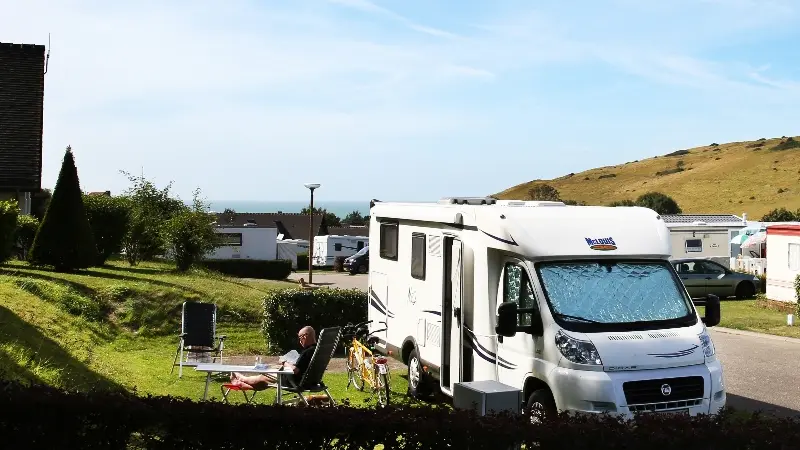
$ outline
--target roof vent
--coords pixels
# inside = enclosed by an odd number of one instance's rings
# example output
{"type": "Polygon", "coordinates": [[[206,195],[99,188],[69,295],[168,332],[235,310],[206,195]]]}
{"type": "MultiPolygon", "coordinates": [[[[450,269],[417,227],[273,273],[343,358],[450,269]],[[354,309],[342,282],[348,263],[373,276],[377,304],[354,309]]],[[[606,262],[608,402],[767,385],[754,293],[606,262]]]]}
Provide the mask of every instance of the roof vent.
{"type": "Polygon", "coordinates": [[[497,201],[496,199],[489,197],[447,197],[440,199],[439,204],[453,204],[476,205],[494,205],[497,201]]]}
{"type": "Polygon", "coordinates": [[[565,203],[558,201],[532,201],[510,200],[502,200],[497,202],[497,206],[522,207],[535,207],[566,206],[565,203]]]}

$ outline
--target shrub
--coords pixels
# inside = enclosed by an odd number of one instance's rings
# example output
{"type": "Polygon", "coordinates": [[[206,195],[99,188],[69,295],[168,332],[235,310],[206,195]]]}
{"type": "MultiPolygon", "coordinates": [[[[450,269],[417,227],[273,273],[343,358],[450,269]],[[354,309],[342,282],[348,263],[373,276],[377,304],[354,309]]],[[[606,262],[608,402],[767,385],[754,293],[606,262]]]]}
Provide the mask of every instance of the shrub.
{"type": "Polygon", "coordinates": [[[556,188],[548,184],[536,184],[528,190],[528,194],[529,200],[536,201],[560,201],[560,194],[556,188]]]}
{"type": "Polygon", "coordinates": [[[297,347],[296,332],[304,326],[311,325],[318,333],[323,328],[367,321],[368,294],[358,289],[335,289],[325,288],[309,290],[292,288],[274,291],[267,295],[262,301],[264,313],[262,328],[266,341],[268,351],[273,354],[284,353],[297,347]]]}
{"type": "Polygon", "coordinates": [[[195,191],[192,210],[187,208],[167,220],[163,227],[163,238],[170,255],[175,262],[178,271],[186,271],[196,262],[200,261],[205,255],[216,247],[218,238],[213,225],[214,219],[213,215],[207,212],[207,208],[199,198],[199,191],[195,191]]]}
{"type": "Polygon", "coordinates": [[[598,179],[614,178],[618,175],[614,174],[603,174],[598,177],[598,179]]]}
{"type": "Polygon", "coordinates": [[[291,261],[287,260],[255,260],[241,259],[221,260],[206,259],[198,261],[198,265],[221,273],[226,275],[243,278],[252,278],[276,280],[282,280],[289,276],[291,272],[291,261]]]}
{"type": "Polygon", "coordinates": [[[14,246],[19,210],[18,204],[16,200],[10,200],[8,201],[0,201],[0,263],[4,262],[10,258],[14,246]]]}
{"type": "Polygon", "coordinates": [[[140,397],[119,388],[107,391],[95,390],[83,393],[63,390],[41,384],[1,381],[0,386],[0,432],[9,448],[37,449],[42,448],[119,449],[125,448],[184,449],[326,448],[371,449],[383,444],[386,449],[504,449],[523,445],[528,449],[622,449],[647,448],[655,450],[678,449],[772,450],[793,448],[800,438],[800,422],[795,418],[769,418],[758,415],[739,418],[727,412],[717,416],[702,415],[697,417],[642,414],[635,423],[606,415],[560,415],[553,420],[534,425],[526,415],[496,414],[481,417],[469,410],[393,405],[383,408],[354,408],[346,404],[323,408],[277,406],[265,404],[232,406],[219,402],[197,402],[190,399],[167,396],[140,397]]]}
{"type": "Polygon", "coordinates": [[[687,150],[679,150],[663,155],[666,157],[678,156],[685,155],[691,153],[687,150]]]}
{"type": "Polygon", "coordinates": [[[791,222],[800,220],[800,210],[797,211],[797,213],[787,210],[784,206],[770,211],[761,218],[761,222],[791,222]]]}
{"type": "Polygon", "coordinates": [[[296,270],[299,271],[308,270],[309,264],[308,254],[306,253],[298,253],[297,258],[297,266],[296,270]]]}
{"type": "Polygon", "coordinates": [[[683,172],[685,169],[682,167],[674,167],[676,168],[666,169],[662,171],[657,171],[655,175],[658,176],[662,176],[677,173],[683,172]]]}
{"type": "Polygon", "coordinates": [[[789,137],[784,139],[770,150],[776,151],[780,151],[798,148],[800,148],[800,142],[791,137],[789,137]]]}
{"type": "Polygon", "coordinates": [[[40,224],[39,220],[35,216],[22,214],[17,217],[17,223],[14,242],[16,243],[18,250],[18,255],[20,259],[25,260],[32,245],[40,224]]]}
{"type": "Polygon", "coordinates": [[[131,206],[128,198],[119,196],[115,197],[103,195],[84,195],[84,202],[88,218],[97,245],[98,255],[96,265],[102,266],[112,254],[119,253],[122,247],[123,240],[128,230],[131,206]]]}
{"type": "Polygon", "coordinates": [[[337,272],[343,272],[344,270],[343,263],[344,265],[344,259],[346,259],[342,256],[338,256],[334,258],[333,270],[337,272]]]}
{"type": "Polygon", "coordinates": [[[637,198],[636,203],[639,206],[650,208],[660,214],[679,214],[682,212],[676,201],[670,197],[660,192],[648,192],[637,198]]]}
{"type": "Polygon", "coordinates": [[[86,213],[78,175],[71,147],[67,147],[60,172],[43,220],[40,225],[29,253],[29,261],[36,265],[54,266],[57,271],[63,272],[92,267],[97,261],[97,247],[86,213]]]}
{"type": "Polygon", "coordinates": [[[637,206],[635,202],[631,200],[627,199],[619,201],[614,201],[608,204],[608,206],[612,207],[627,206],[637,206]]]}

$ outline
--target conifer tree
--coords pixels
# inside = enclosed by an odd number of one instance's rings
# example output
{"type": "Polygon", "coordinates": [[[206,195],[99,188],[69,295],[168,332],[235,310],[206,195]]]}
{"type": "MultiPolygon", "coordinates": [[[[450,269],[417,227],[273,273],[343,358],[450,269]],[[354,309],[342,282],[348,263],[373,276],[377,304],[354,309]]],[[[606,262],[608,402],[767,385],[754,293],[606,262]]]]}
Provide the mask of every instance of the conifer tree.
{"type": "Polygon", "coordinates": [[[72,149],[68,145],[52,196],[29,253],[29,261],[35,265],[53,266],[57,271],[64,272],[91,267],[97,260],[97,248],[91,227],[86,212],[72,149]]]}

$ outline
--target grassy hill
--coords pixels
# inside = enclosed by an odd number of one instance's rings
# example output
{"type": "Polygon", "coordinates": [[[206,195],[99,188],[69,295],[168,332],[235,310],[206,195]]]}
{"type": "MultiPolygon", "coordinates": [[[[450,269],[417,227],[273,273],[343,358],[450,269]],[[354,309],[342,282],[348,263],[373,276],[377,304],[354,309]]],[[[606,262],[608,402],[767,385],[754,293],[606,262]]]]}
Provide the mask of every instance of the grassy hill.
{"type": "Polygon", "coordinates": [[[590,204],[607,204],[613,201],[635,198],[649,191],[658,191],[668,195],[677,201],[684,213],[724,213],[739,214],[746,212],[751,219],[758,219],[772,209],[783,207],[793,211],[800,208],[800,137],[783,137],[753,141],[716,144],[673,152],[666,155],[571,174],[552,180],[535,180],[512,187],[495,195],[499,199],[528,199],[528,191],[535,183],[547,183],[557,188],[562,199],[580,201],[590,204]]]}

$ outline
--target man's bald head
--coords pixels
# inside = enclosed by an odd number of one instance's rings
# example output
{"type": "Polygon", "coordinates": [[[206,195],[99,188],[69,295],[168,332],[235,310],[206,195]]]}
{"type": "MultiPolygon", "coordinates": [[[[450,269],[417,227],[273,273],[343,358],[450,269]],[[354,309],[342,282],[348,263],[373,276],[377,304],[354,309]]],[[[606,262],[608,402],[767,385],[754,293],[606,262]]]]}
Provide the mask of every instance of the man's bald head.
{"type": "Polygon", "coordinates": [[[298,333],[298,338],[301,340],[301,344],[305,347],[316,343],[316,334],[314,329],[310,326],[304,326],[298,333]]]}

